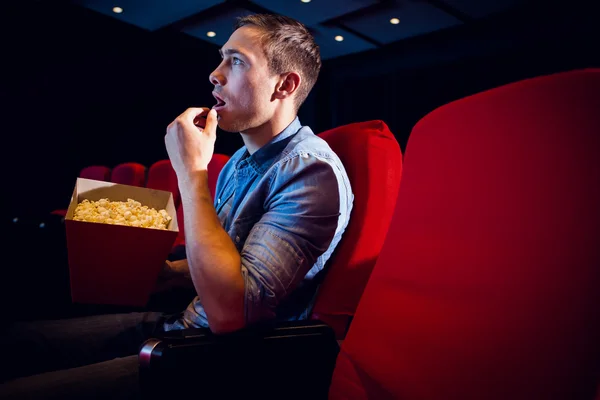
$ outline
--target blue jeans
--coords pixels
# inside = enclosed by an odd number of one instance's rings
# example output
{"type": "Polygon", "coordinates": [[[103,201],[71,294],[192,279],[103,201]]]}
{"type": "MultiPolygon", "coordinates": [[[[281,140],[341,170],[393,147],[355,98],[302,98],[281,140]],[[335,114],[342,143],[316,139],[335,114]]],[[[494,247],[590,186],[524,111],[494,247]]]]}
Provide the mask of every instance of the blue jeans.
{"type": "Polygon", "coordinates": [[[0,384],[0,398],[51,398],[64,399],[71,398],[134,399],[140,396],[137,354],[142,343],[162,328],[163,313],[144,312],[135,313],[92,316],[74,319],[21,322],[11,325],[0,334],[0,384]]]}

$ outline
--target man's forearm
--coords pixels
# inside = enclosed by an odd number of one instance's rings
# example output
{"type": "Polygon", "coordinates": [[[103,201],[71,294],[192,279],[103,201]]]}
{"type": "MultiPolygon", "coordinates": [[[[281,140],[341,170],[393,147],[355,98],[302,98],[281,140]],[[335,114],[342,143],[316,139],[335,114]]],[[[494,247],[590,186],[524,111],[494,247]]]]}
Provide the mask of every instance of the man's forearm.
{"type": "Polygon", "coordinates": [[[185,237],[187,258],[191,277],[200,300],[205,309],[211,330],[218,333],[232,331],[242,328],[245,324],[244,311],[244,283],[241,272],[241,258],[235,246],[227,233],[222,227],[215,211],[208,186],[208,173],[204,171],[195,174],[186,182],[180,182],[181,193],[184,210],[185,237]]]}

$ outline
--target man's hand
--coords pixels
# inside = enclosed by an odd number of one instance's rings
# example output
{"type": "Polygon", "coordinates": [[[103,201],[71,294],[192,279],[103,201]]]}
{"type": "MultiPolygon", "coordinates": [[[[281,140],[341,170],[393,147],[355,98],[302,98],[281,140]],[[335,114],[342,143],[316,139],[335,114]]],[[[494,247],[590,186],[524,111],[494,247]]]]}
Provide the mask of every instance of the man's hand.
{"type": "Polygon", "coordinates": [[[165,139],[166,148],[173,167],[179,180],[187,181],[191,176],[200,171],[206,171],[209,163],[213,155],[216,136],[216,130],[218,122],[216,111],[208,108],[189,108],[172,122],[167,128],[165,139]]]}
{"type": "Polygon", "coordinates": [[[176,277],[185,277],[191,279],[189,267],[187,259],[180,259],[182,260],[170,261],[166,260],[161,275],[165,279],[176,277]]]}
{"type": "Polygon", "coordinates": [[[164,267],[159,276],[153,292],[156,293],[162,292],[176,288],[193,288],[193,283],[190,275],[189,266],[186,259],[181,260],[172,261],[165,261],[164,267]]]}

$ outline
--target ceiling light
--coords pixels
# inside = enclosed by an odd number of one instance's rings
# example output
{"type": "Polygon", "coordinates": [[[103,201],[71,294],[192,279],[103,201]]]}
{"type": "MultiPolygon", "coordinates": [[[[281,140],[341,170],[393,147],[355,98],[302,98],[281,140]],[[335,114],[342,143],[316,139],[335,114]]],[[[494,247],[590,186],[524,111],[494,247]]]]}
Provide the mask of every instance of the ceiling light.
{"type": "Polygon", "coordinates": [[[212,31],[208,31],[210,32],[207,32],[207,36],[210,37],[215,37],[216,35],[216,33],[212,31]]]}
{"type": "Polygon", "coordinates": [[[397,18],[392,18],[390,21],[391,24],[399,24],[400,22],[401,21],[397,18]]]}
{"type": "Polygon", "coordinates": [[[112,11],[115,13],[119,14],[123,12],[123,9],[121,7],[115,6],[117,7],[113,7],[112,11]]]}
{"type": "Polygon", "coordinates": [[[312,0],[302,0],[300,1],[304,3],[308,3],[312,0]]]}
{"type": "Polygon", "coordinates": [[[335,40],[339,42],[340,42],[344,40],[344,37],[340,35],[336,36],[335,35],[335,40]]]}

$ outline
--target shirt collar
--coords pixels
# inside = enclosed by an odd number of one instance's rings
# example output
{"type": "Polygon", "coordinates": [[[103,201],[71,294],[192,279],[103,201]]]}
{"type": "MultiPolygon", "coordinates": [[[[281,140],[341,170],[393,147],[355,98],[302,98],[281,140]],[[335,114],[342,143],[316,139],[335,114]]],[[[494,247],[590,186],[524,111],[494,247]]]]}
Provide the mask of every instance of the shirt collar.
{"type": "Polygon", "coordinates": [[[274,137],[266,144],[256,151],[255,153],[248,157],[248,152],[241,160],[242,162],[245,158],[250,166],[251,165],[257,172],[262,173],[268,169],[276,158],[287,145],[289,141],[302,127],[298,117],[296,117],[283,131],[274,137]]]}

